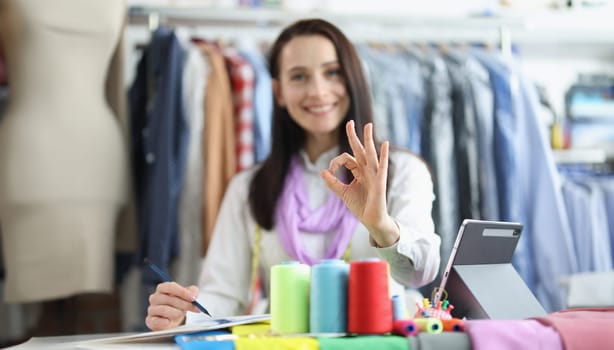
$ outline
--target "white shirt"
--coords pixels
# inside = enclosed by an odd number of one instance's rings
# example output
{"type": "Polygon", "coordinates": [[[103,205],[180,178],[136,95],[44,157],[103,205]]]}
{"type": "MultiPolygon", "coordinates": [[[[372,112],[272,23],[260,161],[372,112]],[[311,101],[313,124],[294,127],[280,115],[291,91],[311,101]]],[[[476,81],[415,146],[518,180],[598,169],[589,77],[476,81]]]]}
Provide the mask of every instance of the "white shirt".
{"type": "MultiPolygon", "coordinates": [[[[359,222],[351,241],[351,260],[378,257],[389,262],[392,281],[390,286],[391,294],[402,294],[403,286],[417,287],[428,283],[434,279],[439,269],[440,257],[439,251],[440,239],[434,232],[434,225],[431,215],[432,203],[434,199],[432,180],[426,164],[417,157],[407,152],[390,150],[390,169],[395,173],[389,184],[387,204],[389,213],[398,223],[400,230],[400,240],[390,247],[376,248],[370,245],[368,230],[359,222]]],[[[237,174],[230,183],[225,195],[214,230],[213,238],[202,266],[199,299],[215,317],[220,317],[243,314],[249,298],[252,250],[256,223],[251,214],[248,202],[249,185],[257,166],[237,174]]],[[[335,148],[321,155],[315,163],[311,163],[305,153],[301,153],[306,169],[303,177],[306,182],[310,203],[314,209],[323,205],[328,195],[334,195],[328,188],[319,174],[319,170],[328,168],[331,159],[340,153],[335,148]]],[[[275,228],[271,231],[262,230],[260,265],[263,287],[268,290],[271,266],[293,259],[284,251],[275,228]]],[[[301,233],[302,242],[306,252],[313,257],[322,257],[332,235],[301,233]]],[[[202,315],[188,312],[187,323],[202,315]]]]}

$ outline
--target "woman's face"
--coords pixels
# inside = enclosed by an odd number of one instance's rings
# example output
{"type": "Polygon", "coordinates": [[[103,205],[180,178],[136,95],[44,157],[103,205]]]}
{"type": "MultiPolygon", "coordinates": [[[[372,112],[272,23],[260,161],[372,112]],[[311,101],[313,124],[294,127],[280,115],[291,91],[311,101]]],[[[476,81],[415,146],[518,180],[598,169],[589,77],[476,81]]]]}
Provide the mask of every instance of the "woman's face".
{"type": "Polygon", "coordinates": [[[289,116],[313,138],[319,139],[324,137],[336,142],[336,133],[339,125],[346,115],[349,108],[349,99],[336,52],[332,42],[323,36],[315,35],[294,37],[282,50],[279,59],[279,80],[274,82],[274,90],[277,103],[288,110],[289,116]]]}

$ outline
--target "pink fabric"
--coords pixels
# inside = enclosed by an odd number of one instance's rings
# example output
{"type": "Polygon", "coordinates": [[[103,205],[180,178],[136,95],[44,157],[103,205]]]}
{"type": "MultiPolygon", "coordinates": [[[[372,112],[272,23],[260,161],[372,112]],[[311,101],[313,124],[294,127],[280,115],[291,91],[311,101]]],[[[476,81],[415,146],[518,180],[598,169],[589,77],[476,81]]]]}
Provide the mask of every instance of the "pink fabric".
{"type": "Polygon", "coordinates": [[[470,336],[473,350],[490,350],[495,349],[499,350],[536,349],[550,349],[554,350],[563,349],[561,338],[553,328],[541,324],[535,320],[472,320],[470,321],[465,321],[465,331],[470,336]]]}
{"type": "Polygon", "coordinates": [[[315,234],[336,234],[323,258],[328,259],[341,257],[349,243],[358,221],[339,197],[330,191],[327,201],[322,207],[315,209],[310,208],[306,185],[303,179],[303,167],[295,156],[291,161],[289,170],[285,180],[284,188],[277,204],[275,221],[277,226],[281,243],[288,254],[295,259],[310,266],[321,260],[312,257],[305,252],[300,241],[299,231],[315,234]]]}
{"type": "Polygon", "coordinates": [[[557,330],[562,338],[566,350],[587,349],[614,349],[614,308],[584,308],[580,309],[570,309],[552,313],[545,317],[536,318],[534,319],[545,325],[551,326],[557,330]]]}

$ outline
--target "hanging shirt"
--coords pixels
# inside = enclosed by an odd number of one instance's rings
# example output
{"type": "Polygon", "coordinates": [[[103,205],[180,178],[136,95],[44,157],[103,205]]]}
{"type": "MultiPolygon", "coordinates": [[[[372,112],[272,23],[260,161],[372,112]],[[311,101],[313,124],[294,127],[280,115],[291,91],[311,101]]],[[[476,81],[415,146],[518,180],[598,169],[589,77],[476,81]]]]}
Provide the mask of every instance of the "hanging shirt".
{"type": "Polygon", "coordinates": [[[226,48],[223,53],[228,70],[233,94],[234,116],[236,123],[236,129],[237,141],[236,147],[237,161],[237,172],[246,169],[254,164],[253,128],[253,124],[254,111],[253,107],[255,76],[254,68],[242,57],[236,49],[232,48],[226,48]]]}
{"type": "Polygon", "coordinates": [[[205,92],[205,118],[203,140],[203,159],[205,166],[203,177],[203,232],[201,252],[204,256],[207,250],[212,234],[215,221],[226,189],[232,177],[236,172],[236,160],[235,143],[236,137],[235,128],[236,124],[233,115],[233,107],[232,92],[229,78],[222,53],[214,46],[206,43],[197,43],[201,50],[210,68],[206,84],[207,88],[205,92]]]}
{"type": "Polygon", "coordinates": [[[182,85],[186,122],[189,128],[189,140],[186,163],[184,183],[180,194],[178,206],[180,254],[176,260],[172,275],[177,283],[188,284],[197,279],[200,271],[201,250],[203,233],[203,178],[204,174],[203,137],[205,117],[204,110],[204,100],[209,69],[208,64],[200,49],[191,42],[187,34],[181,42],[186,54],[182,78],[182,85]]]}
{"type": "Polygon", "coordinates": [[[253,103],[253,118],[254,156],[256,162],[264,161],[270,152],[271,144],[271,137],[273,106],[272,79],[268,70],[266,61],[262,54],[258,52],[249,50],[243,50],[239,52],[243,58],[245,58],[254,69],[255,77],[253,103]]]}
{"type": "MultiPolygon", "coordinates": [[[[171,29],[161,26],[153,34],[151,43],[145,50],[137,68],[137,77],[130,89],[131,143],[134,174],[136,201],[138,209],[138,227],[140,247],[138,261],[142,261],[146,257],[166,271],[171,259],[179,255],[178,227],[177,208],[183,182],[189,137],[189,132],[183,104],[183,92],[181,80],[185,54],[177,38],[171,29]]],[[[159,277],[149,269],[143,269],[143,280],[151,286],[159,282],[159,277]]]]}
{"type": "Polygon", "coordinates": [[[523,135],[523,141],[517,149],[517,159],[524,161],[517,163],[517,172],[520,185],[519,198],[521,202],[520,213],[524,219],[519,221],[524,224],[524,246],[518,245],[514,256],[515,262],[524,261],[525,270],[517,268],[519,272],[528,271],[533,277],[534,284],[528,284],[545,309],[550,312],[563,309],[565,305],[562,296],[561,278],[578,271],[577,259],[573,244],[573,240],[561,189],[561,180],[556,168],[548,140],[537,116],[539,102],[535,88],[521,73],[517,66],[516,68],[522,100],[521,109],[518,115],[520,123],[517,135],[523,135]]]}
{"type": "MultiPolygon", "coordinates": [[[[440,260],[439,250],[440,242],[439,236],[435,234],[431,211],[434,198],[431,176],[424,162],[408,152],[390,150],[390,170],[395,173],[389,183],[387,203],[389,213],[398,223],[400,230],[400,240],[390,247],[376,248],[370,245],[368,231],[362,224],[358,224],[351,241],[351,260],[373,257],[382,258],[390,264],[390,271],[393,280],[390,287],[391,294],[403,293],[403,286],[418,287],[433,280],[438,271],[440,260]]],[[[226,194],[214,230],[214,234],[209,251],[203,263],[200,281],[200,299],[206,304],[210,312],[217,317],[242,314],[249,301],[249,297],[252,250],[256,225],[248,204],[249,185],[258,167],[253,167],[233,177],[226,194]]],[[[316,208],[322,205],[331,193],[319,174],[320,170],[328,168],[330,160],[340,153],[336,148],[321,155],[315,163],[311,163],[305,153],[301,153],[306,170],[304,176],[309,195],[310,205],[316,208]]],[[[281,245],[277,230],[263,231],[260,247],[260,268],[262,272],[262,284],[266,291],[270,282],[270,270],[272,266],[292,259],[281,245]]],[[[306,253],[312,256],[323,256],[332,235],[300,233],[306,253]]],[[[203,315],[188,313],[188,323],[203,315]]]]}

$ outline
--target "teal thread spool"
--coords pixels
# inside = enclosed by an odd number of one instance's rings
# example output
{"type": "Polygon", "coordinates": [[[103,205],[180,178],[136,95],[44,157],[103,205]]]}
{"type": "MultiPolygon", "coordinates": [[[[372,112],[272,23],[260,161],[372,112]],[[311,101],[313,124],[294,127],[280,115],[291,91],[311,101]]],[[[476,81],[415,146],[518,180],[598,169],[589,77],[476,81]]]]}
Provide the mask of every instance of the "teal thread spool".
{"type": "Polygon", "coordinates": [[[349,265],[342,260],[338,259],[324,259],[318,264],[313,266],[311,274],[310,301],[310,332],[315,333],[345,333],[347,330],[347,286],[349,274],[349,265]]]}
{"type": "Polygon", "coordinates": [[[283,334],[300,333],[305,333],[309,332],[309,301],[310,269],[309,265],[301,264],[295,260],[277,265],[271,266],[271,289],[270,294],[271,308],[271,330],[275,333],[283,334]]]}

